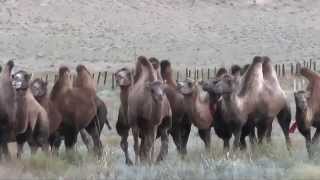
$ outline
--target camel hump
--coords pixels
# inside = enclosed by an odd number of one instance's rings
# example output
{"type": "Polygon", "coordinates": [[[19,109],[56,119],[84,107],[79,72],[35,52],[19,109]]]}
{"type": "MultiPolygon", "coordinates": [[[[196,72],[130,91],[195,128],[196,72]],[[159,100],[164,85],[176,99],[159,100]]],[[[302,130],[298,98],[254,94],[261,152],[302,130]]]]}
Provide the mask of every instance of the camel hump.
{"type": "Polygon", "coordinates": [[[147,58],[144,56],[139,56],[138,58],[137,65],[140,66],[140,65],[149,66],[151,65],[147,58]]]}
{"type": "Polygon", "coordinates": [[[83,88],[96,89],[96,85],[89,71],[84,65],[81,64],[76,67],[77,76],[75,82],[75,86],[81,88],[83,88]]]}
{"type": "Polygon", "coordinates": [[[263,63],[263,58],[260,56],[256,56],[253,58],[252,65],[254,65],[259,63],[263,63]]]}
{"type": "Polygon", "coordinates": [[[164,78],[165,74],[166,76],[166,71],[170,66],[171,68],[171,64],[169,60],[162,60],[160,63],[161,70],[161,74],[163,78],[164,78]]]}
{"type": "Polygon", "coordinates": [[[231,74],[234,75],[240,75],[242,70],[240,66],[238,65],[232,65],[231,68],[231,74]]]}
{"type": "Polygon", "coordinates": [[[59,76],[61,76],[68,72],[70,72],[69,68],[65,66],[61,66],[59,69],[59,76]]]}
{"type": "Polygon", "coordinates": [[[221,76],[228,73],[226,69],[227,68],[222,67],[223,68],[219,68],[216,74],[216,77],[223,77],[221,76]]]}
{"type": "Polygon", "coordinates": [[[70,71],[69,68],[65,66],[61,66],[59,69],[59,77],[57,81],[55,83],[53,87],[50,95],[50,99],[56,99],[54,98],[58,97],[59,93],[65,89],[69,89],[72,88],[71,78],[70,80],[69,75],[70,71]]]}
{"type": "Polygon", "coordinates": [[[145,73],[148,73],[148,77],[150,81],[154,81],[156,78],[153,65],[152,64],[145,56],[139,56],[137,61],[136,68],[136,72],[134,80],[136,82],[143,76],[145,76],[144,71],[148,71],[145,73]]]}
{"type": "Polygon", "coordinates": [[[319,78],[319,75],[315,72],[307,68],[303,67],[300,71],[301,75],[308,79],[310,82],[314,81],[314,80],[319,78]]]}
{"type": "Polygon", "coordinates": [[[157,70],[160,68],[160,63],[158,59],[154,57],[150,57],[152,58],[149,58],[149,60],[153,66],[154,69],[157,70]]]}
{"type": "Polygon", "coordinates": [[[13,60],[9,60],[5,65],[4,69],[3,74],[7,76],[6,77],[11,75],[12,70],[15,65],[14,61],[13,60]]]}
{"type": "Polygon", "coordinates": [[[255,56],[253,59],[252,63],[249,67],[246,73],[245,73],[243,81],[242,86],[240,93],[242,95],[246,94],[250,90],[254,90],[258,88],[261,83],[263,83],[263,78],[262,65],[263,61],[262,57],[258,56],[255,56]]]}

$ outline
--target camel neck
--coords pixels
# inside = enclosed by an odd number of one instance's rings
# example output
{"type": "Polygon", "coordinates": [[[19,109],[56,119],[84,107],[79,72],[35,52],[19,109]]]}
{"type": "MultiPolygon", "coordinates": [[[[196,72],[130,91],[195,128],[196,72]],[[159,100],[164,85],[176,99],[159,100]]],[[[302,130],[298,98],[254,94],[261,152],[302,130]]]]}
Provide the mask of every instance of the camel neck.
{"type": "Polygon", "coordinates": [[[119,87],[121,88],[120,95],[121,104],[125,107],[127,107],[128,103],[128,99],[130,86],[121,86],[123,87],[119,87]]]}
{"type": "Polygon", "coordinates": [[[168,75],[166,75],[163,77],[163,81],[164,79],[168,85],[174,88],[177,88],[177,85],[172,76],[168,75]]]}
{"type": "Polygon", "coordinates": [[[35,97],[35,98],[39,104],[40,104],[47,109],[49,101],[49,96],[46,94],[42,96],[39,96],[35,97]]]}

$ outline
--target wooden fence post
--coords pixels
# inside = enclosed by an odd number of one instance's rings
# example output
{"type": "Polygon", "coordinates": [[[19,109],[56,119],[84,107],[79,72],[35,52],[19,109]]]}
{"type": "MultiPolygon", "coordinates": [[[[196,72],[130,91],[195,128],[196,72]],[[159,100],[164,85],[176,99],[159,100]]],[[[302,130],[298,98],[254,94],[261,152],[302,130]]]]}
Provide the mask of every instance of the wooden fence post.
{"type": "Polygon", "coordinates": [[[97,81],[97,85],[99,85],[100,78],[101,76],[101,72],[98,73],[97,81]]]}
{"type": "Polygon", "coordinates": [[[286,74],[285,65],[286,64],[282,64],[282,75],[284,78],[286,74]]]}
{"type": "Polygon", "coordinates": [[[202,82],[204,79],[204,71],[205,70],[201,69],[201,76],[202,82]]]}
{"type": "Polygon", "coordinates": [[[105,71],[104,76],[104,86],[106,84],[107,76],[107,71],[105,71]]]}
{"type": "Polygon", "coordinates": [[[48,74],[46,74],[46,76],[45,81],[48,82],[48,74]]]}
{"type": "Polygon", "coordinates": [[[179,71],[177,71],[177,76],[176,80],[179,81],[179,71]]]}
{"type": "Polygon", "coordinates": [[[189,78],[188,77],[188,73],[189,74],[188,68],[186,68],[185,71],[185,79],[189,78]]]}
{"type": "Polygon", "coordinates": [[[316,61],[314,61],[313,64],[313,69],[316,73],[317,70],[316,65],[316,61]]]}
{"type": "Polygon", "coordinates": [[[115,87],[115,83],[114,85],[115,81],[114,83],[115,78],[114,77],[114,73],[112,73],[112,89],[116,88],[115,87]]]}
{"type": "Polygon", "coordinates": [[[58,75],[55,74],[54,79],[54,83],[57,81],[58,75]]]}
{"type": "Polygon", "coordinates": [[[299,75],[300,73],[301,64],[298,62],[296,65],[296,75],[299,75]]]}
{"type": "Polygon", "coordinates": [[[311,71],[312,69],[312,59],[309,59],[309,67],[308,67],[311,71]]]}
{"type": "Polygon", "coordinates": [[[200,70],[196,69],[196,80],[199,80],[199,71],[200,70]]]}
{"type": "Polygon", "coordinates": [[[207,78],[209,81],[210,77],[210,68],[208,68],[207,73],[207,78]]]}
{"type": "Polygon", "coordinates": [[[291,64],[291,75],[295,74],[294,73],[294,67],[292,62],[291,64]]]}

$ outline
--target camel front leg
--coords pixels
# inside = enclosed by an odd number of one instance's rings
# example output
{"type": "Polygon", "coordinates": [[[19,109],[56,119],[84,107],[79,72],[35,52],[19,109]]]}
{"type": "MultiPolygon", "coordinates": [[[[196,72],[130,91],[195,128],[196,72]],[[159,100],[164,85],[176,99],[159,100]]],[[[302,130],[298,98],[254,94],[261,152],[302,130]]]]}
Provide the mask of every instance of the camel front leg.
{"type": "Polygon", "coordinates": [[[308,154],[310,160],[313,156],[312,142],[311,139],[311,133],[310,129],[306,129],[305,131],[301,132],[305,139],[306,143],[306,147],[308,154]]]}
{"type": "Polygon", "coordinates": [[[234,137],[233,150],[235,152],[237,151],[240,146],[241,135],[242,133],[242,128],[241,124],[237,124],[234,129],[233,133],[234,137]]]}
{"type": "Polygon", "coordinates": [[[161,143],[160,152],[157,158],[157,162],[164,160],[168,153],[168,148],[169,140],[168,129],[164,129],[160,132],[161,134],[161,143]]]}
{"type": "Polygon", "coordinates": [[[137,165],[139,162],[139,154],[140,150],[139,141],[139,132],[140,134],[139,128],[138,126],[134,126],[133,128],[132,126],[132,132],[134,140],[134,144],[135,158],[135,164],[137,165]]]}

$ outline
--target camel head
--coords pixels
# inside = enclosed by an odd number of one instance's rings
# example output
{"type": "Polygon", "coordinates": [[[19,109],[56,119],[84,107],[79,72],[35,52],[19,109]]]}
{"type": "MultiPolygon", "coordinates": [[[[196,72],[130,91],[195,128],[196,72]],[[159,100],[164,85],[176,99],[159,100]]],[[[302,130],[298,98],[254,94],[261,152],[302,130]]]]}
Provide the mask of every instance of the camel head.
{"type": "Polygon", "coordinates": [[[295,92],[294,94],[296,106],[297,110],[299,110],[303,112],[307,111],[308,106],[307,99],[307,92],[303,91],[297,91],[299,92],[295,92]]]}
{"type": "Polygon", "coordinates": [[[149,91],[150,91],[152,97],[154,101],[159,102],[161,102],[162,101],[164,96],[165,96],[163,83],[161,81],[157,80],[156,80],[152,82],[147,82],[145,86],[145,88],[149,91]]]}
{"type": "Polygon", "coordinates": [[[220,77],[214,78],[207,81],[203,83],[203,90],[208,92],[211,96],[212,94],[216,95],[222,95],[234,93],[237,88],[238,84],[239,84],[237,78],[229,74],[225,74],[220,77]]]}
{"type": "Polygon", "coordinates": [[[216,74],[216,77],[221,77],[223,75],[228,73],[226,69],[227,68],[222,68],[224,67],[220,68],[219,68],[216,74]]]}
{"type": "Polygon", "coordinates": [[[38,79],[33,80],[31,83],[30,87],[31,91],[35,98],[36,97],[42,97],[46,95],[48,90],[47,89],[48,82],[46,81],[40,80],[42,79],[36,78],[38,79]]]}
{"type": "Polygon", "coordinates": [[[22,70],[17,72],[12,75],[12,85],[14,89],[15,89],[17,93],[18,92],[24,93],[29,87],[30,79],[31,81],[32,74],[30,74],[25,71],[22,70]]]}
{"type": "Polygon", "coordinates": [[[191,95],[192,95],[192,94],[194,91],[196,87],[195,86],[195,82],[192,80],[187,78],[186,80],[178,82],[177,87],[178,92],[179,92],[184,95],[186,96],[191,95]]]}
{"type": "Polygon", "coordinates": [[[129,87],[132,83],[132,75],[129,69],[125,68],[122,68],[115,73],[115,78],[117,85],[121,87],[122,88],[129,87]]]}

